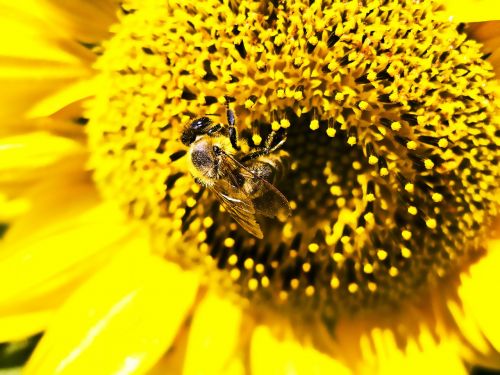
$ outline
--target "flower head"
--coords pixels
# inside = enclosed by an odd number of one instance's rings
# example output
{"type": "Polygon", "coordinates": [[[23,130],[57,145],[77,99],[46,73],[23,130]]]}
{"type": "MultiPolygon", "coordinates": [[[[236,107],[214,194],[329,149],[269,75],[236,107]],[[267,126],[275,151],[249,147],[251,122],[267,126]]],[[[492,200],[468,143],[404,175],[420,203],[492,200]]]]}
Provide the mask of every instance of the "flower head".
{"type": "Polygon", "coordinates": [[[493,95],[499,87],[478,43],[468,38],[462,25],[436,19],[438,5],[430,1],[363,5],[358,2],[273,3],[245,1],[237,4],[208,1],[199,4],[151,2],[151,8],[131,2],[97,64],[106,87],[90,105],[88,130],[96,181],[107,196],[114,197],[135,217],[151,222],[160,243],[158,250],[224,269],[245,296],[297,310],[319,313],[332,320],[340,309],[347,311],[392,305],[435,283],[478,253],[487,225],[496,214],[498,199],[498,99],[493,95]],[[256,148],[271,130],[288,132],[285,145],[293,164],[279,187],[294,207],[292,217],[284,222],[266,222],[265,238],[261,242],[239,229],[227,213],[220,213],[218,201],[194,182],[185,163],[186,148],[178,140],[188,118],[210,113],[222,115],[224,95],[233,98],[239,131],[256,148]],[[169,245],[173,237],[180,236],[193,247],[169,245]]]}

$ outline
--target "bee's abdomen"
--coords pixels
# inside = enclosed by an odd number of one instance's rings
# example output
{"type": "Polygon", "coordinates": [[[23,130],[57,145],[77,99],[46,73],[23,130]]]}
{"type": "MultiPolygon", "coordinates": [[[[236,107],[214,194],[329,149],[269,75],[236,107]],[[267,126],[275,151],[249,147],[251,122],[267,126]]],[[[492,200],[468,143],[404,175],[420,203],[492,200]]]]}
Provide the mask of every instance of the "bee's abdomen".
{"type": "Polygon", "coordinates": [[[289,169],[289,163],[290,161],[288,153],[282,151],[278,154],[272,154],[260,157],[256,159],[252,160],[247,163],[247,167],[257,176],[264,179],[270,183],[273,184],[283,179],[285,175],[289,169]]]}

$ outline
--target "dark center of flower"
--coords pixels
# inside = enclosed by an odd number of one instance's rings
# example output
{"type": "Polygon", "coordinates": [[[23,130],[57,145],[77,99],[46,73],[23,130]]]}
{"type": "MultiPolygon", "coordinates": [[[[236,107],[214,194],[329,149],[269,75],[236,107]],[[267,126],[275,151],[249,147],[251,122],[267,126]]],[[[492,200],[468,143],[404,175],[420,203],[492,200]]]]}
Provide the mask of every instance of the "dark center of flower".
{"type": "Polygon", "coordinates": [[[479,44],[467,38],[462,26],[444,21],[433,1],[214,1],[165,3],[128,1],[123,6],[123,14],[112,39],[106,42],[97,66],[108,85],[90,105],[88,129],[96,181],[106,196],[119,201],[131,215],[150,224],[157,250],[189,266],[221,270],[244,297],[271,306],[283,306],[303,312],[316,312],[329,320],[340,312],[393,305],[434,284],[470,259],[480,247],[485,228],[497,211],[498,143],[499,106],[491,67],[483,58],[479,44]],[[196,184],[188,170],[187,149],[179,139],[190,119],[216,113],[224,123],[224,94],[233,97],[239,133],[256,149],[273,129],[288,132],[284,150],[289,153],[293,165],[276,187],[289,199],[293,215],[285,221],[262,219],[264,237],[261,241],[243,230],[220,205],[212,193],[196,184]]]}

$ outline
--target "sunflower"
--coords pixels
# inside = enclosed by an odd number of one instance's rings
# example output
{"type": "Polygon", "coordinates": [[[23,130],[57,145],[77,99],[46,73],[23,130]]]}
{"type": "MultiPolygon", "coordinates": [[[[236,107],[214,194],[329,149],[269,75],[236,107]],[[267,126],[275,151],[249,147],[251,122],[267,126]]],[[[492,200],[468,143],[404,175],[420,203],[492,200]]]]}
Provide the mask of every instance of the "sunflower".
{"type": "Polygon", "coordinates": [[[26,0],[0,3],[2,102],[0,109],[0,218],[4,233],[0,258],[0,342],[17,342],[44,333],[24,368],[25,374],[145,374],[296,374],[389,374],[403,371],[463,374],[473,365],[500,368],[500,332],[494,287],[498,283],[499,245],[495,221],[498,211],[500,91],[495,75],[500,73],[499,25],[500,11],[495,1],[456,1],[445,4],[430,0],[316,1],[106,1],[26,0]],[[257,239],[238,225],[209,190],[197,184],[189,172],[187,149],[179,139],[188,121],[209,114],[224,120],[226,96],[235,113],[239,138],[251,149],[261,149],[271,134],[287,134],[277,158],[289,157],[289,166],[276,186],[289,201],[291,217],[262,221],[263,239],[257,239]]]}

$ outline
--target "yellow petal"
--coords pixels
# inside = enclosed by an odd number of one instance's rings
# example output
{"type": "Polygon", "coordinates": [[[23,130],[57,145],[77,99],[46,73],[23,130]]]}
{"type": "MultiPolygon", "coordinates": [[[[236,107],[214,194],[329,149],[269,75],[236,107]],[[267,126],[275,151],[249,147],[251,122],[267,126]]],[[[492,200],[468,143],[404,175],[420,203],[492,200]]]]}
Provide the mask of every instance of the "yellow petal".
{"type": "MultiPolygon", "coordinates": [[[[4,224],[10,222],[24,213],[29,209],[29,203],[27,200],[20,198],[14,199],[10,199],[7,195],[0,193],[0,223],[4,224]]],[[[2,233],[0,230],[0,238],[2,233]]]]}
{"type": "Polygon", "coordinates": [[[491,21],[489,22],[485,22],[477,23],[470,25],[470,33],[473,38],[479,41],[484,45],[483,49],[485,53],[490,53],[491,55],[487,60],[492,64],[498,78],[500,78],[500,21],[491,21]]]}
{"type": "Polygon", "coordinates": [[[62,374],[123,374],[142,373],[148,370],[171,345],[195,298],[198,282],[195,276],[160,258],[150,255],[121,258],[97,274],[79,289],[64,305],[36,349],[25,370],[25,374],[49,375],[62,374]]]}
{"type": "Polygon", "coordinates": [[[443,3],[444,4],[446,13],[451,16],[459,22],[476,22],[494,20],[500,20],[500,3],[496,0],[444,0],[443,3]]]}
{"type": "Polygon", "coordinates": [[[35,0],[45,11],[48,17],[56,24],[58,28],[67,32],[76,40],[88,43],[99,43],[109,36],[108,27],[116,21],[117,2],[109,0],[78,0],[68,1],[46,0],[35,0]]]}
{"type": "Polygon", "coordinates": [[[293,374],[316,375],[322,374],[329,375],[333,374],[338,375],[351,374],[350,370],[342,364],[333,358],[316,350],[311,346],[303,346],[292,338],[285,338],[279,339],[272,334],[269,328],[262,326],[258,326],[254,331],[251,344],[251,354],[250,362],[252,374],[259,375],[266,375],[270,374],[283,375],[293,374]]]}
{"type": "Polygon", "coordinates": [[[46,132],[33,132],[26,134],[0,138],[0,181],[16,180],[21,172],[27,169],[28,171],[39,169],[51,164],[60,159],[66,157],[70,154],[75,153],[82,153],[83,147],[80,143],[64,137],[56,136],[50,134],[46,132]]]}
{"type": "Polygon", "coordinates": [[[500,353],[500,307],[497,297],[497,288],[500,283],[500,274],[498,270],[500,262],[500,239],[489,240],[487,254],[476,263],[471,266],[469,272],[462,275],[459,290],[459,294],[466,317],[476,324],[480,330],[493,346],[496,351],[500,353]]]}
{"type": "Polygon", "coordinates": [[[28,312],[21,314],[16,314],[8,316],[0,316],[0,342],[11,342],[27,338],[46,329],[48,323],[54,314],[54,310],[40,310],[33,312],[28,312]]]}
{"type": "Polygon", "coordinates": [[[41,99],[52,95],[67,86],[91,75],[91,63],[95,58],[95,54],[76,40],[70,33],[66,33],[58,25],[48,8],[32,0],[18,3],[1,0],[0,5],[0,34],[8,36],[2,39],[0,46],[0,99],[3,103],[0,107],[0,118],[9,121],[24,117],[25,113],[41,99]]]}
{"type": "Polygon", "coordinates": [[[2,8],[4,13],[9,12],[11,18],[18,19],[24,22],[28,27],[39,22],[43,22],[47,25],[39,30],[41,32],[58,36],[62,35],[72,40],[88,43],[96,43],[100,42],[109,36],[109,26],[116,21],[116,14],[118,7],[118,2],[111,0],[74,0],[70,2],[64,2],[56,0],[24,0],[21,2],[14,2],[7,0],[0,0],[0,8],[2,8]]]}
{"type": "Polygon", "coordinates": [[[227,299],[225,299],[213,293],[209,293],[198,306],[195,313],[190,331],[184,365],[184,370],[183,374],[188,375],[212,374],[217,375],[222,373],[228,366],[232,358],[236,357],[236,351],[239,343],[242,338],[240,327],[242,320],[242,309],[227,299]]]}
{"type": "Polygon", "coordinates": [[[28,311],[40,309],[44,306],[53,307],[59,305],[74,286],[92,273],[119,251],[123,251],[133,246],[133,251],[149,251],[147,236],[133,231],[133,227],[125,219],[120,211],[111,204],[100,204],[95,190],[90,186],[75,184],[68,188],[41,195],[43,202],[36,202],[33,211],[15,221],[5,235],[0,256],[0,283],[10,287],[0,289],[0,314],[22,313],[28,311]]]}
{"type": "MultiPolygon", "coordinates": [[[[118,254],[122,257],[127,256],[133,256],[149,253],[149,239],[144,231],[132,230],[130,225],[125,230],[110,223],[101,222],[101,226],[106,226],[111,231],[116,231],[121,234],[122,238],[116,238],[112,236],[108,239],[103,239],[101,244],[92,239],[84,240],[80,237],[69,238],[67,243],[78,242],[85,243],[90,247],[83,252],[78,252],[78,247],[71,248],[78,253],[73,253],[65,248],[60,248],[58,252],[65,252],[69,254],[61,260],[49,257],[54,255],[55,251],[50,246],[46,249],[42,247],[40,251],[22,252],[12,255],[6,263],[0,260],[0,269],[4,270],[5,265],[14,267],[11,262],[12,258],[17,259],[23,255],[30,260],[1,276],[2,281],[10,282],[9,292],[0,306],[0,341],[10,341],[29,336],[46,329],[53,310],[57,309],[76,288],[97,270],[111,260],[114,255],[118,254]],[[55,265],[42,269],[49,262],[55,263],[55,265]],[[38,268],[30,274],[30,267],[36,268],[38,263],[38,268]],[[8,330],[1,329],[3,325],[8,326],[8,330]]],[[[92,236],[94,234],[86,232],[82,227],[82,235],[92,236]]],[[[106,215],[107,220],[114,222],[110,215],[106,215]]],[[[41,241],[42,246],[48,242],[41,241]]],[[[104,213],[104,209],[96,212],[104,213]]]]}
{"type": "Polygon", "coordinates": [[[155,365],[152,369],[147,372],[148,375],[163,375],[167,374],[172,375],[181,375],[184,362],[187,345],[189,326],[189,318],[180,330],[174,342],[166,353],[155,365]]]}
{"type": "Polygon", "coordinates": [[[417,337],[407,337],[408,341],[404,346],[397,343],[392,329],[373,328],[370,334],[371,344],[376,360],[376,365],[371,364],[360,371],[364,373],[379,374],[384,375],[401,374],[401,373],[418,375],[425,374],[447,374],[466,375],[467,371],[459,354],[459,349],[458,344],[453,341],[448,341],[436,342],[431,334],[426,327],[421,326],[417,337]]]}
{"type": "Polygon", "coordinates": [[[31,108],[26,115],[28,117],[47,117],[55,113],[65,107],[71,104],[94,95],[99,92],[100,82],[96,79],[87,79],[89,80],[78,81],[68,85],[54,94],[42,99],[31,108]]]}

